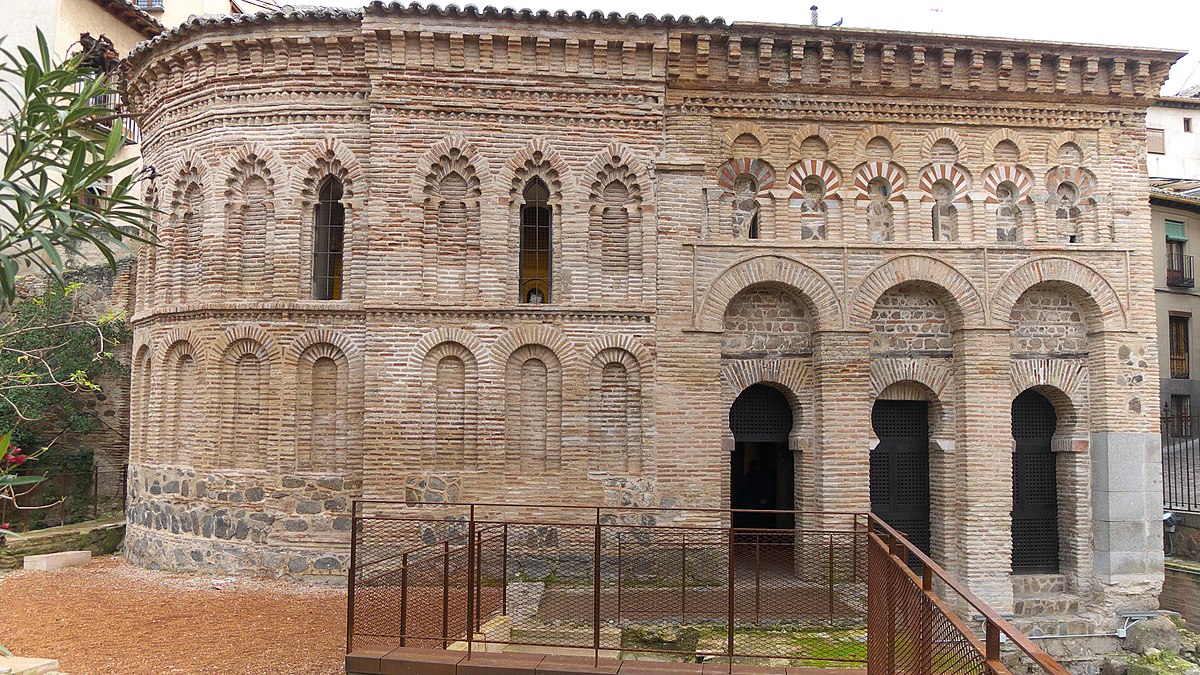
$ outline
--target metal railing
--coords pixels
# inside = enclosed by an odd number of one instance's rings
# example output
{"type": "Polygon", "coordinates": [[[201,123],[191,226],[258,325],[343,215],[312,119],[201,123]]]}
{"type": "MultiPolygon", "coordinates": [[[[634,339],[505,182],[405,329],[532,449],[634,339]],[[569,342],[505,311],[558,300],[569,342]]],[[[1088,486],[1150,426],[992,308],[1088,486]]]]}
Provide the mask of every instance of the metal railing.
{"type": "Polygon", "coordinates": [[[346,651],[375,646],[479,650],[520,648],[590,650],[598,661],[602,655],[653,653],[670,660],[728,663],[780,658],[798,667],[895,665],[877,672],[1007,673],[990,655],[1004,632],[1048,673],[1066,673],[976,598],[951,581],[946,586],[988,620],[988,632],[981,640],[922,581],[950,577],[874,515],[853,513],[792,513],[798,525],[791,529],[733,528],[730,510],[355,501],[353,510],[346,651]],[[904,669],[913,645],[927,645],[933,670],[904,669]],[[907,566],[905,546],[925,565],[919,574],[907,566]]]}
{"type": "Polygon", "coordinates": [[[8,523],[13,531],[21,532],[88,521],[124,513],[126,506],[127,465],[116,469],[100,469],[95,466],[91,472],[74,472],[50,474],[42,482],[17,488],[17,505],[8,499],[0,499],[0,523],[8,523]]]}
{"type": "Polygon", "coordinates": [[[1200,489],[1197,484],[1200,477],[1200,420],[1189,414],[1164,410],[1160,422],[1163,487],[1163,509],[1169,511],[1200,512],[1200,489]]]}
{"type": "Polygon", "coordinates": [[[1195,284],[1193,268],[1193,256],[1180,253],[1167,252],[1166,278],[1168,286],[1186,288],[1192,288],[1195,284]]]}
{"type": "Polygon", "coordinates": [[[1068,671],[893,528],[873,514],[867,514],[870,525],[868,588],[868,673],[955,673],[1007,674],[1011,672],[1001,661],[1001,643],[1007,641],[1023,654],[1028,671],[1068,675],[1068,671]],[[966,606],[976,615],[981,616],[984,627],[982,640],[951,608],[952,603],[966,606]],[[935,585],[950,601],[935,593],[935,585]]]}

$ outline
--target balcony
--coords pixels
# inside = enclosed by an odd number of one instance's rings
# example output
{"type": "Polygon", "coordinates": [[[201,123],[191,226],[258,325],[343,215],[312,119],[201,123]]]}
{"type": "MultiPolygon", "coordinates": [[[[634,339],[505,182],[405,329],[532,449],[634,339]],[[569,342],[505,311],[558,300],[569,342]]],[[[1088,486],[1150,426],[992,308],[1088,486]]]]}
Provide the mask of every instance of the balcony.
{"type": "Polygon", "coordinates": [[[1171,287],[1184,288],[1194,288],[1193,256],[1179,253],[1167,253],[1167,285],[1171,287]]]}
{"type": "Polygon", "coordinates": [[[1068,672],[893,529],[872,514],[793,512],[793,529],[734,528],[729,510],[356,501],[353,507],[346,664],[348,675],[372,675],[389,672],[456,673],[744,673],[812,675],[831,673],[1010,673],[1001,660],[1001,646],[1031,672],[1064,675],[1068,672]],[[961,616],[983,617],[974,626],[961,616]]]}

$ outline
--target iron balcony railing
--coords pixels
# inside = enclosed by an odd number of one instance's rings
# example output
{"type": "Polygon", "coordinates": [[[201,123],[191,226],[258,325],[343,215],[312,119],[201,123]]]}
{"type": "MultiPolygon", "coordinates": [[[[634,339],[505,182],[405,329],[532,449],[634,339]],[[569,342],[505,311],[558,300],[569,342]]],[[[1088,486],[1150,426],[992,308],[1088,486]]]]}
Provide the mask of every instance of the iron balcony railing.
{"type": "Polygon", "coordinates": [[[1170,252],[1167,255],[1167,284],[1172,287],[1187,288],[1192,288],[1195,284],[1193,268],[1193,256],[1180,253],[1170,252]]]}
{"type": "Polygon", "coordinates": [[[734,528],[730,510],[358,501],[353,504],[347,635],[348,661],[390,650],[431,649],[458,651],[467,658],[496,650],[587,651],[598,665],[602,653],[653,654],[678,661],[735,664],[770,659],[802,667],[866,667],[870,673],[1010,673],[1001,660],[1002,634],[1034,671],[1062,675],[1068,672],[892,528],[872,514],[790,512],[798,526],[787,529],[734,528]],[[967,624],[950,606],[984,617],[979,629],[967,624]]]}

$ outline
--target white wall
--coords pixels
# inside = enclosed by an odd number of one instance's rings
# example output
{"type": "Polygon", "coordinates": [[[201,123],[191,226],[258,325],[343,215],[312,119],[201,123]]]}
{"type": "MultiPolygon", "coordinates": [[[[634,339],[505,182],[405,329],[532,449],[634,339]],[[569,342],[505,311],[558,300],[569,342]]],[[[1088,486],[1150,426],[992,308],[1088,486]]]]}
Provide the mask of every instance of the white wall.
{"type": "Polygon", "coordinates": [[[1150,108],[1147,115],[1147,128],[1163,128],[1166,154],[1147,154],[1148,174],[1153,177],[1200,179],[1200,99],[1193,108],[1169,107],[1159,104],[1150,108]],[[1184,117],[1192,119],[1192,129],[1190,133],[1183,130],[1184,117]]]}

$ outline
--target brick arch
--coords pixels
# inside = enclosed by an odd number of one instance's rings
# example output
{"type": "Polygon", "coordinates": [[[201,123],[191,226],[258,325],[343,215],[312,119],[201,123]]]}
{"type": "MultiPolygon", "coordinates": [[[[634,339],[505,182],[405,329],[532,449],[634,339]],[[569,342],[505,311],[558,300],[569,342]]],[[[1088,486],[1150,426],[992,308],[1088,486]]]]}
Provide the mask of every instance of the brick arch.
{"type": "Polygon", "coordinates": [[[1014,362],[1011,374],[1012,391],[1010,396],[1014,399],[1023,392],[1031,389],[1047,398],[1054,408],[1057,418],[1055,437],[1071,436],[1087,432],[1088,421],[1086,399],[1086,390],[1088,375],[1086,367],[1082,363],[1051,359],[1014,362]]]}
{"type": "Polygon", "coordinates": [[[1028,144],[1020,134],[1012,129],[1002,128],[993,132],[985,139],[982,149],[983,161],[985,165],[995,164],[995,148],[1003,141],[1007,140],[1013,143],[1018,149],[1018,163],[1028,162],[1030,158],[1030,150],[1028,144]]]}
{"type": "Polygon", "coordinates": [[[630,148],[619,142],[614,142],[609,144],[592,158],[582,172],[580,178],[580,186],[589,191],[589,195],[595,198],[601,195],[606,185],[613,180],[620,180],[629,190],[630,201],[640,204],[649,185],[645,165],[630,148]]]}
{"type": "Polygon", "coordinates": [[[970,203],[969,192],[972,186],[972,178],[968,169],[960,164],[939,163],[928,165],[920,171],[918,185],[922,193],[921,202],[934,202],[934,184],[939,181],[946,181],[953,185],[955,192],[954,203],[970,203]]]}
{"type": "Polygon", "coordinates": [[[931,291],[945,305],[954,329],[985,324],[986,316],[982,297],[971,281],[950,265],[933,257],[921,255],[907,255],[892,259],[878,266],[866,275],[855,290],[850,310],[850,325],[868,325],[875,306],[880,296],[893,287],[904,282],[919,282],[921,286],[931,291]]]}
{"type": "Polygon", "coordinates": [[[579,354],[581,362],[590,363],[602,352],[609,350],[619,350],[627,353],[635,360],[639,370],[646,371],[651,367],[652,357],[648,349],[637,339],[631,336],[623,334],[606,334],[598,337],[590,342],[581,349],[579,354]]]}
{"type": "Polygon", "coordinates": [[[751,158],[736,158],[725,161],[718,169],[717,182],[725,195],[734,195],[737,178],[743,175],[750,175],[755,179],[758,190],[756,195],[760,198],[771,198],[770,191],[776,181],[776,174],[774,169],[766,160],[751,158]]]}
{"type": "Polygon", "coordinates": [[[866,158],[867,146],[870,141],[876,137],[882,137],[889,142],[892,148],[893,158],[899,153],[900,145],[899,139],[895,131],[884,125],[876,124],[865,127],[857,136],[854,149],[854,157],[860,159],[866,158]]]}
{"type": "Polygon", "coordinates": [[[323,344],[331,345],[339,349],[348,361],[357,361],[361,355],[361,351],[358,345],[354,340],[343,333],[331,328],[321,328],[307,331],[292,341],[287,350],[288,354],[293,358],[299,359],[302,355],[312,347],[323,344]]]}
{"type": "Polygon", "coordinates": [[[475,145],[460,135],[453,134],[444,137],[433,144],[419,157],[413,175],[412,190],[412,200],[414,204],[420,204],[426,200],[426,188],[429,178],[434,172],[434,168],[443,157],[447,157],[453,150],[458,150],[467,165],[471,166],[480,184],[479,188],[482,193],[492,189],[492,172],[488,162],[475,145]]]}
{"type": "Polygon", "coordinates": [[[214,348],[214,353],[219,354],[222,360],[227,360],[231,354],[240,355],[247,352],[234,349],[240,344],[252,343],[258,346],[255,353],[266,361],[276,361],[280,359],[281,353],[275,342],[260,326],[252,324],[239,324],[230,328],[215,341],[214,348]]]}
{"type": "MultiPolygon", "coordinates": [[[[946,441],[952,442],[956,424],[953,394],[949,385],[950,367],[945,365],[933,366],[945,373],[922,371],[917,363],[910,360],[894,359],[891,368],[881,368],[877,376],[876,363],[872,362],[871,377],[871,393],[872,405],[880,400],[928,401],[929,441],[943,446],[946,441]],[[944,383],[940,382],[942,375],[948,380],[944,383]]],[[[871,438],[877,438],[872,425],[871,438]]]]}
{"type": "Polygon", "coordinates": [[[792,191],[791,199],[800,199],[804,198],[803,187],[804,181],[811,176],[816,176],[822,181],[825,187],[825,198],[839,199],[837,192],[841,187],[842,181],[841,172],[834,163],[824,160],[801,160],[788,169],[788,184],[792,191]]]}
{"type": "Polygon", "coordinates": [[[953,371],[949,364],[936,362],[930,359],[894,358],[881,358],[870,361],[870,388],[869,395],[872,399],[877,398],[888,388],[903,382],[915,382],[926,388],[940,400],[945,400],[952,387],[953,371]]]}
{"type": "Polygon", "coordinates": [[[1056,192],[1059,185],[1064,182],[1070,182],[1078,188],[1078,196],[1081,203],[1093,199],[1097,189],[1097,181],[1095,175],[1090,171],[1084,168],[1072,166],[1056,166],[1046,174],[1045,187],[1048,196],[1047,202],[1053,204],[1056,200],[1056,192]]]}
{"type": "Polygon", "coordinates": [[[549,189],[552,203],[561,204],[563,193],[571,191],[573,174],[568,165],[556,149],[542,138],[536,138],[518,151],[506,162],[499,175],[497,185],[506,191],[509,201],[514,203],[518,201],[528,179],[535,175],[542,177],[549,189]],[[546,165],[551,171],[545,173],[541,169],[542,165],[546,165]]]}
{"type": "Polygon", "coordinates": [[[343,200],[360,199],[365,195],[366,183],[361,164],[355,154],[340,141],[334,138],[324,138],[306,151],[296,163],[297,169],[293,175],[294,188],[293,193],[302,205],[316,203],[321,183],[327,175],[335,175],[342,183],[344,194],[343,200]]]}
{"type": "Polygon", "coordinates": [[[213,177],[209,164],[199,152],[193,149],[187,149],[182,153],[169,174],[174,182],[173,189],[178,193],[178,184],[181,178],[188,176],[195,176],[204,195],[211,194],[213,187],[212,183],[213,177]]]}
{"type": "Polygon", "coordinates": [[[273,199],[278,199],[281,189],[290,184],[289,173],[274,149],[262,143],[248,143],[237,146],[224,162],[220,171],[220,183],[224,188],[224,195],[227,202],[235,197],[236,190],[250,177],[259,176],[266,182],[273,199]]]}
{"type": "Polygon", "coordinates": [[[439,328],[422,336],[413,346],[410,360],[414,368],[420,368],[427,358],[428,354],[437,346],[447,343],[457,344],[470,353],[475,361],[481,364],[487,362],[489,353],[487,349],[476,335],[468,331],[458,328],[439,328]]]}
{"type": "Polygon", "coordinates": [[[1025,204],[1031,204],[1032,200],[1030,196],[1034,185],[1033,173],[1021,164],[1013,165],[993,165],[986,170],[983,186],[986,194],[985,203],[999,203],[997,192],[1001,183],[1006,182],[1012,183],[1017,190],[1016,203],[1025,204]]]}
{"type": "Polygon", "coordinates": [[[157,344],[153,357],[157,361],[163,360],[180,344],[186,344],[191,351],[190,352],[200,363],[199,356],[202,352],[202,341],[199,336],[189,329],[185,328],[176,328],[169,331],[157,344]]]}
{"type": "Polygon", "coordinates": [[[949,140],[955,145],[958,155],[957,162],[964,162],[966,158],[968,147],[965,141],[957,131],[949,127],[939,127],[928,133],[922,141],[921,152],[922,162],[931,163],[935,162],[932,156],[933,146],[940,140],[949,140]]]}
{"type": "Polygon", "coordinates": [[[1058,154],[1062,146],[1068,143],[1073,143],[1080,148],[1082,156],[1080,165],[1092,164],[1095,160],[1095,148],[1085,142],[1081,135],[1073,131],[1063,131],[1051,138],[1047,145],[1046,152],[1046,163],[1053,166],[1059,164],[1058,154]]]}
{"type": "Polygon", "coordinates": [[[751,286],[763,284],[781,285],[798,294],[810,304],[810,309],[816,319],[818,331],[842,327],[841,306],[837,293],[830,282],[816,270],[790,258],[771,255],[761,255],[739,262],[725,269],[714,281],[700,303],[695,322],[699,329],[715,332],[723,332],[725,312],[731,300],[743,290],[751,286]]]}
{"type": "Polygon", "coordinates": [[[754,137],[759,145],[761,153],[765,155],[767,151],[768,142],[768,138],[761,126],[753,122],[747,121],[739,121],[727,128],[723,136],[723,147],[727,156],[733,156],[733,145],[737,138],[744,134],[748,134],[754,137]]]}
{"type": "MultiPolygon", "coordinates": [[[[721,364],[720,375],[725,393],[722,410],[727,412],[739,395],[753,384],[767,384],[783,393],[793,411],[793,435],[800,431],[806,421],[805,406],[813,391],[815,384],[815,374],[811,363],[796,359],[741,359],[721,364]]],[[[724,432],[729,433],[727,424],[724,432]]],[[[811,408],[808,413],[812,415],[811,408]]]]}
{"type": "Polygon", "coordinates": [[[1059,282],[1073,288],[1081,294],[1089,330],[1125,330],[1128,325],[1128,317],[1119,296],[1110,283],[1096,270],[1076,260],[1059,257],[1047,257],[1030,260],[1008,272],[997,286],[992,296],[990,317],[993,322],[1008,325],[1012,308],[1021,295],[1031,287],[1044,282],[1059,282]]]}
{"type": "Polygon", "coordinates": [[[807,124],[800,127],[792,137],[789,144],[789,152],[792,158],[799,157],[802,143],[810,137],[817,137],[824,142],[827,148],[832,148],[834,145],[832,137],[826,128],[818,124],[807,124]]]}
{"type": "Polygon", "coordinates": [[[564,369],[575,360],[575,349],[573,344],[559,328],[544,324],[523,325],[508,331],[502,335],[492,344],[491,351],[492,361],[497,364],[506,364],[514,352],[525,346],[542,346],[551,352],[564,369]]]}
{"type": "Polygon", "coordinates": [[[856,200],[870,200],[870,194],[868,188],[870,182],[876,178],[882,178],[890,184],[891,194],[888,201],[897,202],[903,202],[907,200],[903,192],[907,185],[908,179],[907,174],[900,165],[894,162],[874,161],[861,163],[854,171],[854,183],[857,193],[856,200]]]}

